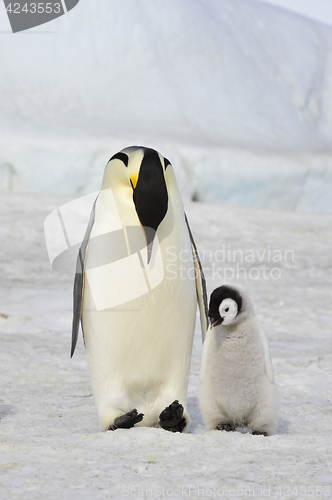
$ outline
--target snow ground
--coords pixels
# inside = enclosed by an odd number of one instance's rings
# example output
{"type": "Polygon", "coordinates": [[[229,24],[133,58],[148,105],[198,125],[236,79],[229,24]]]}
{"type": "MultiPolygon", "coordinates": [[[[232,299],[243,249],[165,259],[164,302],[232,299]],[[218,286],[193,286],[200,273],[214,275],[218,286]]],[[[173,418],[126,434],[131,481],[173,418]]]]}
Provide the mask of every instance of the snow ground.
{"type": "Polygon", "coordinates": [[[245,288],[253,300],[257,314],[269,336],[276,375],[282,398],[279,427],[274,437],[253,436],[246,432],[230,433],[206,430],[202,422],[197,399],[201,346],[199,324],[196,330],[187,405],[193,421],[187,434],[173,434],[157,428],[136,428],[111,432],[101,432],[91,395],[82,340],[73,358],[69,360],[71,319],[71,282],[69,277],[52,271],[48,263],[43,232],[43,221],[51,211],[70,200],[70,196],[2,192],[0,198],[0,229],[1,239],[0,364],[2,387],[0,398],[1,467],[0,498],[13,500],[46,499],[98,499],[136,497],[206,497],[245,498],[249,496],[275,498],[325,498],[331,496],[332,485],[331,430],[331,326],[332,320],[331,295],[331,265],[332,215],[272,211],[192,203],[185,208],[205,267],[209,291],[221,284],[227,267],[226,276],[236,269],[235,262],[216,262],[222,255],[218,250],[242,250],[244,258],[254,254],[256,261],[239,263],[253,277],[260,275],[260,279],[244,279],[244,272],[231,282],[245,288]],[[282,256],[280,263],[272,260],[276,255],[282,256]],[[262,265],[269,269],[263,279],[262,265]]]}

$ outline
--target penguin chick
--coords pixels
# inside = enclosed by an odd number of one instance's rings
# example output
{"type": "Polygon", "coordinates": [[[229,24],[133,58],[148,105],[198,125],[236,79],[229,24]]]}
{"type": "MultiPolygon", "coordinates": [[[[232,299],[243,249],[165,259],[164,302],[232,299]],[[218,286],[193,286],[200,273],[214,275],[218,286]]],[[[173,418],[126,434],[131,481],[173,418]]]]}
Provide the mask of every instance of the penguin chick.
{"type": "Polygon", "coordinates": [[[278,407],[279,405],[277,388],[275,384],[267,337],[255,315],[253,305],[247,294],[242,290],[236,287],[225,285],[214,290],[210,297],[209,309],[210,327],[206,335],[203,347],[199,397],[202,414],[205,422],[209,429],[214,429],[230,431],[238,427],[248,427],[255,434],[271,435],[276,432],[278,407]]]}

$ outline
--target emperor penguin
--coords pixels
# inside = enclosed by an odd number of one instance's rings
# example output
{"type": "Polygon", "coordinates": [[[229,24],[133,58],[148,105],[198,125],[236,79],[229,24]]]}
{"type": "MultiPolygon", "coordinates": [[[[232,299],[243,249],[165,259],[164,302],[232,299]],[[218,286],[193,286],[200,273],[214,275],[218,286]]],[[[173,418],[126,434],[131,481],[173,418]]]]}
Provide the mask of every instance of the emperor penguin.
{"type": "Polygon", "coordinates": [[[255,434],[270,435],[276,432],[279,401],[277,389],[274,380],[274,375],[267,337],[260,323],[255,315],[253,304],[247,294],[239,288],[227,285],[223,285],[211,293],[208,312],[210,323],[203,346],[199,395],[201,411],[205,422],[209,429],[232,431],[237,427],[247,427],[255,434]]]}
{"type": "Polygon", "coordinates": [[[202,334],[206,331],[208,323],[205,280],[195,244],[188,223],[171,162],[151,148],[133,146],[124,149],[112,157],[106,165],[101,190],[94,204],[84,239],[79,250],[74,287],[74,301],[71,357],[76,347],[80,321],[82,329],[93,396],[103,430],[112,430],[137,426],[157,426],[173,432],[182,432],[190,422],[186,406],[187,389],[198,301],[200,311],[202,334]]]}

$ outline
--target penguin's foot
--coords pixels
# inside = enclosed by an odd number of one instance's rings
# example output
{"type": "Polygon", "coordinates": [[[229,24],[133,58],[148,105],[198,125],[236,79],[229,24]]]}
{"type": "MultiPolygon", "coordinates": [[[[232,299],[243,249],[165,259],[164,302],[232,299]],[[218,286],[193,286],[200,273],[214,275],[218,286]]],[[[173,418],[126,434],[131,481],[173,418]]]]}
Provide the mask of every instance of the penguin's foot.
{"type": "Polygon", "coordinates": [[[262,431],[255,430],[257,431],[252,431],[252,435],[259,435],[268,436],[268,435],[266,432],[262,431]]]}
{"type": "Polygon", "coordinates": [[[114,424],[109,427],[109,430],[116,430],[117,428],[121,428],[128,429],[133,427],[134,425],[142,420],[144,415],[142,413],[138,414],[137,409],[133,409],[133,410],[124,414],[120,416],[115,419],[114,424]]]}
{"type": "Polygon", "coordinates": [[[176,399],[172,404],[163,410],[159,416],[160,422],[160,426],[164,429],[173,432],[182,432],[186,425],[186,420],[183,416],[184,409],[182,405],[176,399]]]}
{"type": "Polygon", "coordinates": [[[222,430],[220,431],[224,430],[228,432],[236,430],[234,429],[236,428],[228,424],[218,424],[216,428],[216,430],[222,430]]]}

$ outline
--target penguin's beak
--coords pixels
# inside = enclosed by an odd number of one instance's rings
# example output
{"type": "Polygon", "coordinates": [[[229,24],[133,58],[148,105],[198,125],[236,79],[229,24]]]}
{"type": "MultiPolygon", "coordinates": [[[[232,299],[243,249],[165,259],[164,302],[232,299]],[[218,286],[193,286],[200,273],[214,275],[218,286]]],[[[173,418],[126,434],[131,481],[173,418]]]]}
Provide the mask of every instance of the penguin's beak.
{"type": "Polygon", "coordinates": [[[163,171],[160,164],[160,169],[150,162],[145,162],[143,159],[137,179],[130,179],[133,190],[133,199],[137,215],[144,230],[147,246],[147,262],[149,263],[151,258],[154,238],[158,227],[166,215],[168,207],[168,194],[163,171]]]}
{"type": "Polygon", "coordinates": [[[221,318],[211,318],[210,321],[210,329],[212,329],[212,328],[221,324],[222,324],[224,318],[220,317],[221,318]]]}

